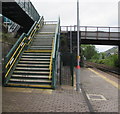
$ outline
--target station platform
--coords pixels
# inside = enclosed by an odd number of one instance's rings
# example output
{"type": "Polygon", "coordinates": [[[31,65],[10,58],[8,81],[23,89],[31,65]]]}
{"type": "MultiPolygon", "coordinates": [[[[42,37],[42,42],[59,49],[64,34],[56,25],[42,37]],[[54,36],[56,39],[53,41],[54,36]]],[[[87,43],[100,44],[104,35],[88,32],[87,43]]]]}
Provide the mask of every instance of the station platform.
{"type": "Polygon", "coordinates": [[[93,108],[94,112],[118,112],[119,106],[118,108],[119,104],[119,90],[120,88],[118,86],[118,82],[119,82],[118,78],[114,77],[112,73],[112,75],[99,70],[94,68],[95,69],[91,68],[83,68],[85,69],[81,69],[81,79],[84,90],[85,91],[88,98],[93,108]]]}
{"type": "MultiPolygon", "coordinates": [[[[82,91],[76,92],[74,87],[73,87],[69,85],[61,85],[63,86],[59,86],[56,90],[51,90],[45,89],[47,90],[39,89],[21,88],[17,88],[3,87],[3,91],[2,96],[3,94],[2,112],[90,112],[89,107],[83,94],[82,91]]],[[[81,68],[81,73],[80,77],[82,86],[85,91],[87,97],[93,108],[94,112],[114,112],[118,113],[119,105],[118,97],[119,89],[118,82],[119,80],[111,75],[96,69],[90,68],[81,68]]]]}

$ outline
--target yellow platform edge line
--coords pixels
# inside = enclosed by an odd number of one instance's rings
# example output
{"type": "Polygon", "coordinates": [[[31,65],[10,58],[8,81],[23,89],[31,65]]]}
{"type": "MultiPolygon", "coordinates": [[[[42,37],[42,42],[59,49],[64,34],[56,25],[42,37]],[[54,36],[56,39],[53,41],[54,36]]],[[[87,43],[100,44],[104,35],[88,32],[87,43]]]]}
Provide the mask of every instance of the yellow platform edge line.
{"type": "Polygon", "coordinates": [[[120,89],[120,85],[117,83],[109,79],[103,75],[90,68],[88,68],[88,69],[102,78],[106,81],[113,85],[115,87],[119,89],[120,89]]]}
{"type": "Polygon", "coordinates": [[[24,51],[27,52],[52,52],[52,50],[26,50],[28,51],[24,51]]]}

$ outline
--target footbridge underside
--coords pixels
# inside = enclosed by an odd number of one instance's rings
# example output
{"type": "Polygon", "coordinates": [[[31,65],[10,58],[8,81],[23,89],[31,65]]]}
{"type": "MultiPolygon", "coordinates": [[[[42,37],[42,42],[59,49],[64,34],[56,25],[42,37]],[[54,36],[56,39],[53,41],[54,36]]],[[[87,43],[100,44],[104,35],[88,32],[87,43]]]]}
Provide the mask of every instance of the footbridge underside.
{"type": "Polygon", "coordinates": [[[2,14],[6,17],[10,19],[21,26],[22,29],[23,27],[24,31],[28,32],[28,31],[34,23],[34,22],[39,20],[40,17],[38,13],[30,1],[28,0],[26,2],[22,0],[12,0],[9,2],[4,0],[3,2],[2,0],[2,14]]]}

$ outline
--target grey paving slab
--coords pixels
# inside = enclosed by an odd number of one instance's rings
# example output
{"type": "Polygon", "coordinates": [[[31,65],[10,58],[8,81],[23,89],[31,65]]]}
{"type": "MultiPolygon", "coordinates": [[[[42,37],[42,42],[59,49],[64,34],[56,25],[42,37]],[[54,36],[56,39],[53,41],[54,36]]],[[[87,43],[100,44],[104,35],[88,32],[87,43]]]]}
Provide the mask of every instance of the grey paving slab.
{"type": "Polygon", "coordinates": [[[64,85],[70,85],[71,86],[72,85],[72,81],[71,77],[70,68],[69,66],[62,66],[61,71],[61,84],[64,85]]]}
{"type": "MultiPolygon", "coordinates": [[[[107,78],[103,79],[105,78],[103,78],[99,76],[95,73],[91,71],[86,68],[82,69],[81,67],[81,82],[83,85],[83,87],[87,94],[100,95],[106,99],[103,100],[102,98],[101,100],[99,99],[90,99],[90,101],[92,105],[95,112],[118,112],[118,90],[119,92],[118,88],[114,87],[112,84],[104,79],[111,80],[115,82],[116,84],[117,82],[117,78],[113,77],[110,75],[95,69],[92,69],[99,73],[99,75],[105,76],[107,78]]],[[[97,98],[99,96],[95,97],[97,98]]]]}
{"type": "Polygon", "coordinates": [[[88,108],[81,93],[75,91],[72,87],[68,86],[63,86],[56,90],[44,90],[36,89],[12,88],[3,88],[3,112],[89,112],[88,108]]]}

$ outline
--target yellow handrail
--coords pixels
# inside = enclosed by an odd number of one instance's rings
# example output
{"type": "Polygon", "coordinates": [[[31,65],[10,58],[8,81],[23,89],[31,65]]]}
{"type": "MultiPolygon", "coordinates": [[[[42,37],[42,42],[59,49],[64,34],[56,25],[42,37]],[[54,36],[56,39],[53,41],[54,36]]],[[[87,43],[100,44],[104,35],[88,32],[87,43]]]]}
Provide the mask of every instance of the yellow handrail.
{"type": "Polygon", "coordinates": [[[5,76],[6,78],[8,74],[16,61],[22,50],[26,44],[26,42],[22,47],[18,54],[17,55],[15,59],[9,69],[5,76]]]}
{"type": "MultiPolygon", "coordinates": [[[[49,75],[49,79],[53,78],[52,77],[51,75],[52,73],[52,67],[53,57],[55,49],[54,43],[55,43],[56,38],[56,34],[58,31],[58,23],[57,25],[55,33],[55,36],[52,43],[52,51],[51,55],[49,68],[50,72],[49,75]]],[[[59,22],[59,21],[58,20],[58,22],[59,22]]]]}
{"type": "MultiPolygon", "coordinates": [[[[34,30],[33,28],[33,30],[29,36],[28,38],[34,35],[37,30],[37,29],[34,30]],[[34,33],[33,34],[33,32],[34,32],[34,33]]],[[[29,45],[32,40],[31,38],[27,45],[29,45]]],[[[35,28],[36,27],[40,24],[36,24],[35,28]]]]}
{"type": "Polygon", "coordinates": [[[51,77],[52,69],[52,58],[54,47],[53,49],[54,45],[54,40],[53,38],[52,45],[52,49],[50,61],[49,70],[50,68],[49,79],[51,79],[52,75],[51,77]]]}
{"type": "MultiPolygon", "coordinates": [[[[27,37],[25,37],[21,42],[16,50],[10,59],[5,67],[6,69],[13,58],[14,56],[17,52],[21,45],[27,37]]],[[[34,31],[35,34],[36,30],[35,29],[35,33],[34,30],[33,28],[33,30],[29,36],[30,37],[34,31]]],[[[29,44],[32,40],[31,40],[27,43],[29,44]]],[[[35,28],[37,26],[36,24],[35,28]]]]}
{"type": "Polygon", "coordinates": [[[13,58],[14,56],[17,52],[21,45],[24,41],[26,38],[26,36],[21,42],[16,50],[10,59],[5,67],[6,69],[13,58]]]}
{"type": "MultiPolygon", "coordinates": [[[[25,37],[21,42],[17,48],[12,56],[6,65],[5,68],[7,68],[11,61],[12,60],[19,49],[21,50],[19,51],[19,52],[14,60],[12,64],[5,75],[5,77],[7,77],[10,71],[17,59],[21,52],[24,47],[25,47],[26,43],[23,42],[27,39],[27,37],[25,37]],[[22,47],[21,49],[20,48],[21,46],[22,44],[22,47]],[[22,43],[24,43],[24,44],[23,46],[22,43]]],[[[34,35],[37,30],[38,29],[33,29],[33,31],[31,33],[28,37],[28,38],[31,37],[33,35],[34,35]],[[33,32],[34,32],[34,33],[33,34],[33,32]]],[[[28,45],[32,40],[30,38],[30,42],[29,40],[28,45]]],[[[36,26],[34,27],[36,27],[40,24],[36,24],[36,26]]]]}
{"type": "MultiPolygon", "coordinates": [[[[28,38],[32,36],[34,36],[34,35],[38,29],[39,30],[41,28],[41,23],[37,23],[39,24],[36,24],[35,28],[36,27],[38,26],[40,28],[34,29],[33,30],[31,33],[28,38]],[[34,32],[34,33],[33,34],[33,32],[34,32]],[[40,25],[40,26],[39,26],[39,25],[40,25]]],[[[29,45],[32,40],[31,38],[27,45],[29,45]]]]}

